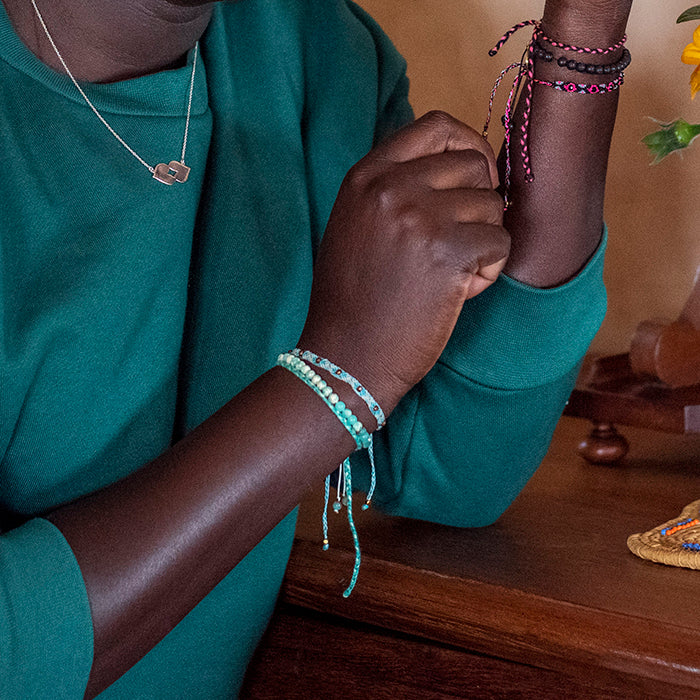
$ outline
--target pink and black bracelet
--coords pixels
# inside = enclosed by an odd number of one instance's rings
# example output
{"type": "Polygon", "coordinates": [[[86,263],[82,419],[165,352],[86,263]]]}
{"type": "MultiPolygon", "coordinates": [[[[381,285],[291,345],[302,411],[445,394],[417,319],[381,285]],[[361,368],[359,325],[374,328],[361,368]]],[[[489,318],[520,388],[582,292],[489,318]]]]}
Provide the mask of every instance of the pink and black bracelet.
{"type": "Polygon", "coordinates": [[[512,35],[522,28],[530,26],[534,27],[532,36],[521,62],[512,64],[502,71],[496,81],[490,97],[488,114],[482,135],[487,139],[496,91],[507,73],[518,67],[518,71],[509,94],[503,119],[505,130],[505,148],[506,152],[504,182],[505,208],[509,207],[512,175],[511,156],[511,146],[515,100],[520,88],[524,89],[523,123],[520,127],[520,150],[525,182],[532,182],[534,178],[530,161],[529,138],[529,125],[532,107],[534,85],[537,84],[572,94],[605,94],[619,89],[624,81],[624,69],[631,63],[631,55],[624,45],[627,39],[626,35],[614,45],[600,48],[581,47],[554,40],[545,34],[538,20],[527,20],[515,25],[504,34],[488,54],[494,57],[512,35]],[[592,75],[606,75],[617,73],[617,77],[605,83],[581,83],[566,80],[548,81],[535,78],[535,59],[539,58],[549,62],[554,62],[554,54],[543,47],[543,43],[565,52],[593,55],[606,55],[623,49],[620,58],[613,63],[598,65],[561,56],[557,57],[556,64],[562,68],[592,75]]]}
{"type": "Polygon", "coordinates": [[[626,33],[621,40],[612,46],[601,48],[578,47],[574,45],[570,45],[556,41],[548,37],[544,32],[539,21],[534,21],[535,29],[533,35],[534,41],[541,41],[547,43],[552,46],[566,52],[594,55],[605,55],[616,51],[624,47],[627,40],[626,33]]]}
{"type": "Polygon", "coordinates": [[[620,88],[624,82],[624,75],[620,74],[618,77],[606,83],[590,84],[580,83],[576,83],[572,81],[547,81],[534,78],[535,84],[543,85],[554,89],[572,94],[588,94],[592,95],[612,92],[620,88]]]}

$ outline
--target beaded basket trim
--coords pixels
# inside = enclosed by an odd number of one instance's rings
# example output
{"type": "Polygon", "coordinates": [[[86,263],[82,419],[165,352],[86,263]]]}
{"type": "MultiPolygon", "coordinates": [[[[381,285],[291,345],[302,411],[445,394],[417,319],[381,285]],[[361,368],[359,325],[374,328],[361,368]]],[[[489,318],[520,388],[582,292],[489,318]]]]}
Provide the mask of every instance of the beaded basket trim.
{"type": "Polygon", "coordinates": [[[646,532],[632,535],[627,540],[628,547],[634,554],[644,559],[659,563],[673,566],[700,570],[700,499],[687,505],[678,517],[646,532]]]}

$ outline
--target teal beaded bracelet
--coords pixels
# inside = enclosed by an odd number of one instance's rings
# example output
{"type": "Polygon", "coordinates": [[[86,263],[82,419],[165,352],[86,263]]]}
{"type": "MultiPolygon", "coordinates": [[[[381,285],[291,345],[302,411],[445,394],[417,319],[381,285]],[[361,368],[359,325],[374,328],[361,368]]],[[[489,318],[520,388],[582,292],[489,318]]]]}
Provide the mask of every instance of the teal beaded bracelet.
{"type": "MultiPolygon", "coordinates": [[[[358,449],[368,449],[372,466],[372,484],[365,508],[369,506],[369,500],[374,489],[375,480],[372,436],[327,383],[308,364],[291,353],[283,353],[278,356],[276,364],[291,372],[311,388],[326,403],[353,438],[358,449]]],[[[346,458],[340,468],[339,472],[338,495],[338,508],[334,511],[339,512],[343,502],[347,507],[348,523],[351,531],[355,552],[355,561],[349,585],[343,593],[343,597],[349,597],[356,584],[360,568],[361,556],[359,540],[352,512],[352,488],[350,459],[346,458]],[[341,490],[343,497],[341,501],[341,490]]],[[[323,549],[327,551],[329,544],[327,514],[329,497],[330,475],[325,480],[325,502],[323,516],[323,549]]]]}
{"type": "Polygon", "coordinates": [[[338,396],[322,377],[318,374],[304,361],[289,353],[283,353],[278,356],[276,364],[291,372],[311,388],[328,406],[354,439],[358,449],[370,448],[371,440],[371,435],[353,413],[338,396]]]}

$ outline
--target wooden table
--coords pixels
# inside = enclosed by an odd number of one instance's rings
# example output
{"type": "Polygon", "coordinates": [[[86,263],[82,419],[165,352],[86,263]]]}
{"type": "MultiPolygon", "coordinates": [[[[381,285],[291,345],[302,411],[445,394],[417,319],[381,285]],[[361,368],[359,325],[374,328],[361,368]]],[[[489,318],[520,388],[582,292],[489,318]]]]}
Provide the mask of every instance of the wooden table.
{"type": "Polygon", "coordinates": [[[700,497],[700,438],[632,429],[632,451],[622,467],[588,465],[571,450],[585,423],[579,419],[563,418],[543,466],[497,524],[483,529],[463,530],[386,516],[372,509],[357,516],[363,559],[357,587],[348,600],[341,598],[354,562],[345,521],[332,519],[331,550],[323,552],[320,545],[321,499],[314,497],[302,506],[297,536],[277,613],[250,669],[243,698],[263,698],[388,698],[700,698],[700,572],[662,566],[637,559],[626,548],[626,537],[676,517],[687,503],[700,497]]]}

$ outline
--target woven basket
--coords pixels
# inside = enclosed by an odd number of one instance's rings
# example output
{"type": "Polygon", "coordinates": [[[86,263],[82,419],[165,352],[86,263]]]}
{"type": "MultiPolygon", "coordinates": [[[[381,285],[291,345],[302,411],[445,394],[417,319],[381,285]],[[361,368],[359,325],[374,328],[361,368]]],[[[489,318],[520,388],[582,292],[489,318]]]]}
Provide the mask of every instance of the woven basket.
{"type": "Polygon", "coordinates": [[[628,547],[634,554],[644,559],[667,565],[700,570],[700,499],[686,506],[678,517],[659,526],[649,531],[632,535],[627,540],[628,547]]]}

